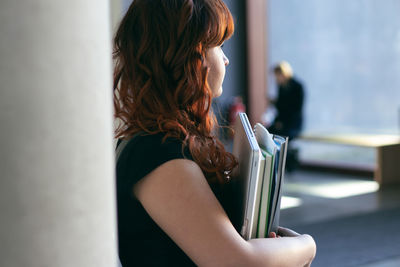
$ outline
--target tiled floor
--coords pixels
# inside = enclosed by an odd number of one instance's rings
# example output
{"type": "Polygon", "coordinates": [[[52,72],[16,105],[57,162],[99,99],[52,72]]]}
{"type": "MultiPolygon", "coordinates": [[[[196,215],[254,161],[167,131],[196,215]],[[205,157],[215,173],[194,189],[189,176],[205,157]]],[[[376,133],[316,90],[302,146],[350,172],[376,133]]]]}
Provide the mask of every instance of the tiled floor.
{"type": "MultiPolygon", "coordinates": [[[[352,216],[385,209],[400,207],[400,186],[393,186],[379,189],[378,184],[374,182],[372,178],[333,174],[317,172],[295,171],[297,172],[287,173],[285,177],[284,195],[281,206],[282,208],[280,221],[282,226],[292,227],[295,229],[296,225],[320,222],[346,216],[352,216]]],[[[362,266],[367,267],[400,267],[400,257],[396,257],[362,266]]]]}

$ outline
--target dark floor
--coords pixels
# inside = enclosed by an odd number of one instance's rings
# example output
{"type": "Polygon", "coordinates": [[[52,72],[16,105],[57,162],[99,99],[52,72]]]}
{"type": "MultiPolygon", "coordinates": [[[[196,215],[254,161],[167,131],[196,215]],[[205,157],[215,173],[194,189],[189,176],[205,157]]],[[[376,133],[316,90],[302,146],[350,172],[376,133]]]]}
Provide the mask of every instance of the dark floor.
{"type": "MultiPolygon", "coordinates": [[[[339,220],[343,218],[349,219],[361,216],[365,214],[370,214],[391,209],[398,210],[400,207],[400,186],[391,186],[383,188],[379,188],[378,184],[370,177],[365,177],[335,174],[323,172],[303,171],[298,171],[285,174],[284,196],[282,200],[281,211],[280,224],[294,229],[307,229],[307,226],[319,224],[329,225],[329,222],[339,220]]],[[[351,260],[347,260],[347,264],[339,264],[332,263],[335,254],[343,253],[338,246],[337,251],[331,251],[330,254],[325,254],[321,257],[332,257],[332,261],[327,258],[321,262],[330,262],[330,266],[340,266],[389,267],[400,267],[400,251],[382,259],[373,258],[367,263],[356,263],[361,261],[357,259],[351,260]]],[[[400,240],[389,240],[393,243],[392,249],[400,244],[400,240]]],[[[351,252],[347,252],[347,255],[358,257],[356,253],[351,252]]],[[[383,228],[382,231],[382,237],[384,240],[386,234],[383,228]]],[[[312,266],[322,266],[326,264],[317,263],[312,266]]],[[[317,243],[317,248],[325,245],[317,243]]],[[[326,229],[326,231],[335,231],[335,229],[326,229]]],[[[379,226],[374,225],[375,229],[379,229],[379,226]]],[[[376,253],[375,249],[370,254],[376,253]]],[[[334,243],[335,240],[328,239],[334,243]]],[[[400,219],[398,223],[400,228],[400,219]]],[[[339,236],[336,238],[344,238],[339,236]]],[[[357,244],[357,241],[352,240],[357,244]]]]}

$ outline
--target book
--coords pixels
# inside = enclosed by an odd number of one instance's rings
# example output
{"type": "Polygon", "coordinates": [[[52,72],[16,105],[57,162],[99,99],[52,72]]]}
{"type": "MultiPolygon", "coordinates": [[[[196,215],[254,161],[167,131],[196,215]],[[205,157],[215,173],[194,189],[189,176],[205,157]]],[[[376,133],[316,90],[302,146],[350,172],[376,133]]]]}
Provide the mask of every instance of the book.
{"type": "Polygon", "coordinates": [[[236,179],[233,179],[233,190],[235,195],[234,204],[237,208],[238,212],[233,219],[233,223],[237,231],[247,240],[252,238],[253,230],[257,225],[255,222],[256,192],[258,191],[260,166],[260,149],[251,126],[245,113],[239,113],[235,125],[235,133],[233,143],[233,153],[238,160],[239,166],[233,175],[236,179]]]}
{"type": "Polygon", "coordinates": [[[259,221],[260,213],[260,209],[262,193],[261,194],[263,183],[263,179],[267,162],[265,151],[260,147],[259,154],[260,161],[259,168],[259,173],[257,181],[257,190],[255,194],[254,218],[253,222],[252,231],[250,236],[253,238],[257,236],[259,221]]]}
{"type": "Polygon", "coordinates": [[[261,150],[264,158],[265,158],[264,169],[261,181],[260,197],[259,212],[258,220],[257,233],[256,237],[260,238],[267,236],[268,224],[268,215],[269,207],[271,192],[271,177],[273,174],[273,167],[275,159],[276,148],[276,144],[273,140],[272,136],[261,124],[257,123],[254,128],[255,135],[261,150]]]}
{"type": "Polygon", "coordinates": [[[264,126],[258,124],[252,129],[245,113],[239,113],[236,122],[233,149],[233,154],[237,157],[239,165],[234,175],[233,183],[236,188],[235,193],[238,196],[234,198],[238,201],[236,207],[240,211],[237,220],[234,220],[235,227],[246,240],[259,237],[267,237],[269,232],[274,231],[276,232],[279,224],[280,204],[286,157],[286,151],[288,139],[277,135],[271,135],[264,126]]]}
{"type": "Polygon", "coordinates": [[[282,187],[284,176],[286,158],[288,138],[276,135],[274,135],[273,139],[277,145],[276,160],[274,166],[275,169],[273,177],[273,184],[271,188],[272,191],[271,196],[271,200],[269,214],[269,221],[267,233],[272,232],[277,232],[279,224],[280,210],[281,197],[282,193],[282,187]]]}

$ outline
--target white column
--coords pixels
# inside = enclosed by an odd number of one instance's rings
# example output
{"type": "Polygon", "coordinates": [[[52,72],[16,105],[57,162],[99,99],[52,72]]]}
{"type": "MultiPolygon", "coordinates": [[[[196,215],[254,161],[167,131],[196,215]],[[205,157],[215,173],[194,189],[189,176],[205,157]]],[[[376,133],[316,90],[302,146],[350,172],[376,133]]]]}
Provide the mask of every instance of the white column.
{"type": "Polygon", "coordinates": [[[0,8],[0,171],[0,266],[9,267],[42,266],[61,267],[116,266],[117,258],[115,195],[112,138],[112,105],[110,13],[109,2],[105,0],[71,0],[65,1],[43,0],[1,0],[0,8]]]}

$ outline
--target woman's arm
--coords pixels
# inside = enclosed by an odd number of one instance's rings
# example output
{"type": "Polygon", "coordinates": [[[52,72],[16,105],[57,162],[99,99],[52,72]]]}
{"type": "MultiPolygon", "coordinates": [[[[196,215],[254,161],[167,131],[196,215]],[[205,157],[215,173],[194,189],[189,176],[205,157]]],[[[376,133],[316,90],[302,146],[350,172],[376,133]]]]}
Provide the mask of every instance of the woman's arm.
{"type": "Polygon", "coordinates": [[[313,239],[307,235],[302,235],[295,237],[288,237],[261,239],[254,239],[246,242],[237,232],[209,186],[199,166],[193,161],[182,159],[178,159],[164,163],[145,177],[134,186],[134,193],[143,206],[152,218],[196,264],[202,266],[304,266],[310,263],[314,257],[316,248],[313,239]]]}

